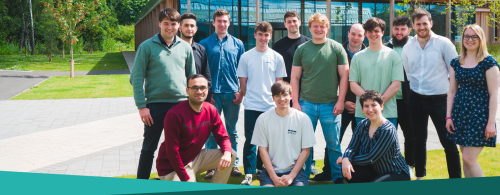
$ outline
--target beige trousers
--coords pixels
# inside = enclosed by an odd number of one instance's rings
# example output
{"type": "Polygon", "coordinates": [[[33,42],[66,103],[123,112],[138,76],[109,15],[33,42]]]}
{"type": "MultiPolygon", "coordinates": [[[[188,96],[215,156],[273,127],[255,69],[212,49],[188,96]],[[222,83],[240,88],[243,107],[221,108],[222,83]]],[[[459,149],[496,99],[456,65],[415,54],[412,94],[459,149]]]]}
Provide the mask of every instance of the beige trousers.
{"type": "MultiPolygon", "coordinates": [[[[217,167],[223,154],[223,152],[219,149],[202,149],[198,155],[197,155],[193,161],[185,165],[185,169],[190,178],[195,178],[197,174],[201,173],[205,171],[213,169],[217,167]]],[[[226,184],[228,180],[234,164],[237,155],[233,150],[232,153],[231,162],[230,166],[221,171],[216,170],[210,182],[213,183],[219,183],[226,184]]],[[[160,176],[160,180],[180,181],[178,176],[175,171],[174,171],[164,176],[160,176]]]]}

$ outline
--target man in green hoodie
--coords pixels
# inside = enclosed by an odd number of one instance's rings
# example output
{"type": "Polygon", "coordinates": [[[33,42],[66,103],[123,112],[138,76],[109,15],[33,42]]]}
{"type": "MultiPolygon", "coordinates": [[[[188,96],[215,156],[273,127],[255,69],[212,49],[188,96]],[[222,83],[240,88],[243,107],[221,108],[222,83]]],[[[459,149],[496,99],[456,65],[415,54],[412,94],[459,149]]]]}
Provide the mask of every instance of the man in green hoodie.
{"type": "Polygon", "coordinates": [[[170,108],[187,99],[186,88],[187,78],[196,73],[193,52],[190,45],[176,35],[179,28],[180,19],[180,15],[174,8],[167,8],[160,11],[159,16],[159,26],[161,30],[159,33],[141,43],[137,50],[130,78],[134,93],[134,97],[141,119],[144,124],[144,139],[139,162],[137,174],[137,179],[149,179],[154,157],[154,153],[157,149],[159,140],[163,130],[165,116],[170,108]]]}

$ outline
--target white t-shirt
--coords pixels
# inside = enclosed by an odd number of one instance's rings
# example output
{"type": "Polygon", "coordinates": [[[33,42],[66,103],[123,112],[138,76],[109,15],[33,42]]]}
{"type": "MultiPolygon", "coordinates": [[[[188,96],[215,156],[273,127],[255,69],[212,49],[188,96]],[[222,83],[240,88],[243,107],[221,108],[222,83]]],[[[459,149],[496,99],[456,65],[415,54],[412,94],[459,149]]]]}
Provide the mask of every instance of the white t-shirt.
{"type": "Polygon", "coordinates": [[[257,119],[252,139],[251,144],[263,147],[268,147],[269,155],[275,172],[280,173],[287,172],[292,170],[303,148],[308,148],[313,147],[316,143],[314,132],[311,120],[306,114],[295,109],[291,108],[292,112],[288,115],[284,117],[277,115],[275,109],[270,110],[260,115],[257,119]]]}
{"type": "Polygon", "coordinates": [[[284,61],[281,55],[270,48],[264,52],[259,52],[254,48],[241,55],[236,75],[239,77],[247,78],[246,94],[243,103],[246,110],[251,110],[264,112],[275,107],[275,104],[272,98],[271,87],[275,82],[277,77],[287,77],[284,61]]]}

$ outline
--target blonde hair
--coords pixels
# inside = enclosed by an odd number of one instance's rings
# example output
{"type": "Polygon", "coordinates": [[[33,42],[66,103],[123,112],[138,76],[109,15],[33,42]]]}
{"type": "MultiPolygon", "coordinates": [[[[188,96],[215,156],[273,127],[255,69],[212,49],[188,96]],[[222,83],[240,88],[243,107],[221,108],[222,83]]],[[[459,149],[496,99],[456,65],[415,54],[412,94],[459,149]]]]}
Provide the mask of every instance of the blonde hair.
{"type": "Polygon", "coordinates": [[[465,64],[464,60],[466,55],[467,55],[467,50],[464,45],[464,40],[465,42],[464,36],[464,32],[468,29],[472,29],[479,37],[479,46],[478,50],[476,54],[476,62],[478,63],[484,60],[489,54],[487,50],[487,46],[484,32],[482,28],[478,25],[474,24],[470,24],[472,25],[468,25],[463,29],[462,34],[461,49],[460,54],[461,56],[459,60],[460,64],[465,64]]]}
{"type": "Polygon", "coordinates": [[[324,25],[326,25],[327,28],[330,28],[329,22],[328,18],[324,15],[319,13],[315,13],[314,15],[310,16],[308,20],[308,25],[310,29],[313,22],[318,22],[324,25]]]}

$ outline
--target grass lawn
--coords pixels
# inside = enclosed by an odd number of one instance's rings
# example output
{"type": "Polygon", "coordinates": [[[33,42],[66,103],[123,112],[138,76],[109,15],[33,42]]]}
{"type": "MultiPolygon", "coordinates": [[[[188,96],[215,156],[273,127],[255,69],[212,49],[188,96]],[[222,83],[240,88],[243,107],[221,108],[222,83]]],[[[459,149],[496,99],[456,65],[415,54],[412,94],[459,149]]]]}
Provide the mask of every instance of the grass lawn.
{"type": "MultiPolygon", "coordinates": [[[[427,152],[427,175],[424,179],[447,179],[448,177],[445,155],[444,150],[433,150],[427,152]]],[[[500,145],[495,148],[484,148],[478,159],[482,167],[483,171],[485,177],[492,176],[500,176],[500,166],[498,166],[500,159],[500,145]]],[[[244,178],[244,176],[239,177],[230,177],[227,184],[237,184],[239,185],[244,178]]],[[[196,175],[196,177],[199,182],[208,183],[211,181],[204,179],[205,172],[196,175]]],[[[322,168],[324,164],[323,160],[316,160],[316,169],[320,172],[322,172],[322,168]]],[[[135,179],[137,175],[125,175],[121,176],[117,176],[117,178],[128,178],[135,179]]],[[[310,185],[334,184],[329,182],[328,182],[311,182],[310,185]]],[[[258,181],[254,175],[252,185],[259,186],[260,182],[258,181]]],[[[150,179],[158,178],[157,172],[150,175],[150,179]]],[[[240,167],[240,170],[243,170],[243,167],[240,167]]]]}
{"type": "MultiPolygon", "coordinates": [[[[52,63],[48,63],[48,57],[45,55],[23,56],[25,55],[0,55],[0,69],[7,70],[21,70],[44,71],[70,71],[70,58],[68,54],[64,59],[61,55],[52,56],[52,63]]],[[[121,52],[105,53],[99,52],[92,54],[74,54],[75,66],[75,71],[86,71],[109,70],[115,70],[128,69],[128,67],[121,52]]]]}
{"type": "Polygon", "coordinates": [[[46,99],[62,99],[85,98],[96,98],[119,97],[128,97],[133,96],[132,87],[129,82],[129,75],[91,75],[87,76],[76,76],[72,79],[67,76],[55,76],[50,78],[22,93],[10,99],[11,100],[23,100],[46,99]]]}

